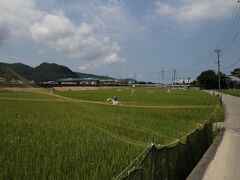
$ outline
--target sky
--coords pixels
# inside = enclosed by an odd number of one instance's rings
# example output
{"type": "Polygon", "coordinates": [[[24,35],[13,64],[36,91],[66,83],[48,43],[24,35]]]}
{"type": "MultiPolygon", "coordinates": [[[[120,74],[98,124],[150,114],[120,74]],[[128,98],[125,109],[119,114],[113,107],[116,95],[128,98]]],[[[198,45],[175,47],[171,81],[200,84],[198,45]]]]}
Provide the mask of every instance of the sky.
{"type": "Polygon", "coordinates": [[[21,62],[34,67],[43,62],[55,63],[67,66],[74,71],[104,75],[119,78],[133,78],[135,72],[137,80],[159,82],[172,80],[174,68],[178,79],[185,79],[199,75],[203,70],[212,69],[217,71],[217,56],[214,51],[218,46],[222,49],[221,56],[221,63],[222,71],[228,74],[233,68],[240,67],[240,63],[235,63],[240,57],[240,39],[238,35],[240,31],[240,4],[235,0],[130,0],[0,0],[0,62],[21,62]],[[235,24],[230,22],[236,17],[235,24]]]}

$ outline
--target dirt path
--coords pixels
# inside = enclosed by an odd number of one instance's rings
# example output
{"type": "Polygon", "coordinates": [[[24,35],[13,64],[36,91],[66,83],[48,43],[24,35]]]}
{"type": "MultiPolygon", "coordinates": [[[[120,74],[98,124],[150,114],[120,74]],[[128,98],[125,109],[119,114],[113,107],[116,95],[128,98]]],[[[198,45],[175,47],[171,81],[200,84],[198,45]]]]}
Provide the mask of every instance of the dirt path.
{"type": "Polygon", "coordinates": [[[225,126],[225,131],[217,138],[213,144],[205,154],[201,160],[193,171],[188,178],[188,180],[196,180],[200,179],[209,180],[240,180],[240,98],[227,95],[223,94],[223,101],[226,108],[226,116],[224,124],[225,126]]]}

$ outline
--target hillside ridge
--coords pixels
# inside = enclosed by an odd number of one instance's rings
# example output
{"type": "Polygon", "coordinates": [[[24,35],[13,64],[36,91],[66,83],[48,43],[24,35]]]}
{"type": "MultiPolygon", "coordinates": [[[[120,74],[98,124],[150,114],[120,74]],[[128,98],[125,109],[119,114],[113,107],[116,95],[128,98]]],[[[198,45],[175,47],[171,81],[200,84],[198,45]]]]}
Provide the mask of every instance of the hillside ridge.
{"type": "Polygon", "coordinates": [[[30,81],[40,82],[43,81],[54,81],[58,79],[67,78],[89,78],[108,79],[112,79],[114,78],[99,75],[76,72],[73,71],[69,68],[63,65],[55,64],[57,63],[52,63],[44,62],[39,65],[35,67],[32,67],[22,63],[6,63],[0,62],[0,77],[11,78],[9,77],[16,78],[16,75],[13,74],[13,72],[21,76],[30,81]]]}

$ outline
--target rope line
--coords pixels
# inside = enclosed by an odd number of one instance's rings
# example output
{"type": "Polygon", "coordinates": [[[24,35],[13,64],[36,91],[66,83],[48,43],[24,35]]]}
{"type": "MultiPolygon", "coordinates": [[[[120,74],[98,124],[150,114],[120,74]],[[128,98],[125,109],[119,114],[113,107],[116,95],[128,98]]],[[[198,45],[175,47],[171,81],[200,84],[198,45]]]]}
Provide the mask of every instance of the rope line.
{"type": "MultiPolygon", "coordinates": [[[[192,131],[189,133],[188,133],[175,141],[172,142],[166,145],[164,145],[164,147],[169,146],[171,146],[177,143],[178,142],[180,142],[184,139],[191,134],[192,134],[198,129],[204,126],[207,122],[211,120],[211,119],[214,115],[219,107],[218,103],[215,107],[214,111],[212,113],[207,120],[206,119],[204,123],[199,123],[200,125],[192,131]]],[[[163,146],[159,144],[154,144],[159,147],[163,147],[163,146]]]]}
{"type": "Polygon", "coordinates": [[[134,164],[134,162],[138,161],[138,160],[146,151],[150,152],[148,151],[155,145],[152,143],[150,144],[149,145],[146,149],[145,149],[131,162],[118,176],[114,178],[116,180],[120,178],[126,171],[126,170],[134,164]]]}
{"type": "Polygon", "coordinates": [[[132,124],[128,126],[127,127],[119,124],[110,123],[104,122],[99,122],[102,123],[105,125],[113,126],[122,128],[128,130],[138,132],[144,133],[148,133],[149,135],[153,135],[159,137],[168,138],[166,139],[176,140],[176,139],[170,136],[156,132],[156,131],[146,128],[142,127],[131,127],[134,125],[132,124]]]}
{"type": "Polygon", "coordinates": [[[123,142],[129,144],[142,147],[145,147],[147,143],[146,143],[139,141],[133,140],[129,138],[128,138],[125,136],[121,136],[117,135],[117,134],[105,129],[105,128],[98,126],[95,124],[90,122],[86,122],[88,123],[94,127],[101,131],[109,136],[110,136],[123,142]]]}

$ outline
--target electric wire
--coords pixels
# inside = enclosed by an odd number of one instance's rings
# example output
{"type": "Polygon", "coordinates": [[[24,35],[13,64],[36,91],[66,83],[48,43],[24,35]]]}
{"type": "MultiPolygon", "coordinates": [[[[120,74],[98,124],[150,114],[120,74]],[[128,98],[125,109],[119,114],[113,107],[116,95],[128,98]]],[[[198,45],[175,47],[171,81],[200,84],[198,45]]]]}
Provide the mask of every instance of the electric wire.
{"type": "MultiPolygon", "coordinates": [[[[237,11],[235,15],[233,20],[232,21],[230,20],[231,23],[230,26],[227,27],[225,32],[227,32],[224,35],[224,39],[221,45],[223,52],[223,53],[227,52],[232,45],[235,41],[240,33],[239,25],[240,19],[240,7],[237,2],[236,7],[237,7],[237,11]]],[[[235,13],[234,11],[233,13],[235,13]]]]}
{"type": "Polygon", "coordinates": [[[227,39],[229,35],[230,32],[231,34],[234,25],[237,18],[237,14],[238,12],[236,13],[238,5],[237,3],[234,8],[233,13],[230,19],[230,20],[227,25],[222,38],[220,42],[218,44],[219,47],[223,47],[221,46],[225,44],[227,39]]]}
{"type": "Polygon", "coordinates": [[[231,68],[236,65],[240,62],[240,58],[239,57],[236,61],[229,65],[222,68],[223,70],[227,70],[227,69],[231,68]]]}

